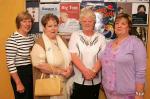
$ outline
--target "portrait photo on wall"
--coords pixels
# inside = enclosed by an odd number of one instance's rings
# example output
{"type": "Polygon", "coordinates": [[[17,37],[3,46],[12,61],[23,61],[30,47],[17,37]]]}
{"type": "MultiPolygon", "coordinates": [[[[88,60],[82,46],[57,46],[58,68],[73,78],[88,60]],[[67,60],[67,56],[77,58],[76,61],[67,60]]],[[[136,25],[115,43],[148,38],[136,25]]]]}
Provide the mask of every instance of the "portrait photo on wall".
{"type": "Polygon", "coordinates": [[[148,15],[149,7],[149,3],[132,3],[132,21],[133,25],[147,25],[148,23],[148,15]]]}
{"type": "Polygon", "coordinates": [[[128,15],[132,15],[132,3],[130,2],[117,2],[117,9],[116,14],[125,13],[130,14],[128,15]]]}
{"type": "Polygon", "coordinates": [[[138,26],[136,27],[132,27],[133,32],[132,30],[133,35],[137,36],[140,40],[141,39],[145,46],[147,46],[148,38],[148,34],[147,30],[148,32],[147,27],[138,26]]]}
{"type": "Polygon", "coordinates": [[[34,0],[32,1],[27,1],[26,4],[26,10],[30,13],[33,18],[34,22],[31,30],[30,33],[34,33],[32,34],[40,32],[39,31],[39,2],[36,1],[38,0],[34,0]]]}

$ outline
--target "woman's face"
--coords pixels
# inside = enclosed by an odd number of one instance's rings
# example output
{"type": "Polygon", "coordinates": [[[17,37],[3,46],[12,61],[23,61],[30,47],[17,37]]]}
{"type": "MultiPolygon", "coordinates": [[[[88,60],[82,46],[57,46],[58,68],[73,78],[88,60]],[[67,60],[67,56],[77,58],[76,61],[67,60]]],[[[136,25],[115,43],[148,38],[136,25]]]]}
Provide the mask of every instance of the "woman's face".
{"type": "Polygon", "coordinates": [[[82,18],[81,21],[81,25],[83,30],[90,31],[94,29],[95,23],[95,19],[94,21],[93,17],[86,17],[86,16],[82,18]]]}
{"type": "Polygon", "coordinates": [[[139,34],[140,32],[140,27],[137,27],[136,30],[139,34]]]}
{"type": "Polygon", "coordinates": [[[56,34],[58,31],[58,25],[56,21],[57,20],[54,20],[50,19],[47,23],[45,27],[44,26],[44,30],[43,30],[45,34],[49,37],[53,39],[55,39],[56,35],[56,34]]]}
{"type": "Polygon", "coordinates": [[[67,13],[63,13],[62,11],[60,18],[61,16],[61,20],[64,22],[67,22],[68,18],[68,14],[67,13]]]}
{"type": "Polygon", "coordinates": [[[117,19],[117,21],[115,23],[115,32],[117,36],[124,35],[129,35],[129,27],[128,20],[124,18],[119,18],[121,19],[117,19]]]}
{"type": "Polygon", "coordinates": [[[20,22],[20,26],[19,31],[20,29],[23,33],[27,33],[31,30],[32,26],[32,20],[30,19],[24,19],[20,22]]]}
{"type": "Polygon", "coordinates": [[[141,7],[138,12],[143,13],[145,13],[145,11],[143,7],[141,7]]]}

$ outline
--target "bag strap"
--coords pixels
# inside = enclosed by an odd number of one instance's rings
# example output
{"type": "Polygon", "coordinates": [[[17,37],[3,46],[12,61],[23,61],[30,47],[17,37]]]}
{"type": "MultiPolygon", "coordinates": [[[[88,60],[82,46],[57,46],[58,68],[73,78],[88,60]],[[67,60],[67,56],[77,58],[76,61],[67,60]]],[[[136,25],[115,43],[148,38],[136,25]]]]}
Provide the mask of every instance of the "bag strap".
{"type": "MultiPolygon", "coordinates": [[[[44,77],[44,73],[42,73],[40,79],[43,79],[44,77]]],[[[50,67],[54,75],[54,71],[51,65],[50,67]]],[[[53,76],[51,77],[55,77],[57,76],[53,76]]]]}
{"type": "MultiPolygon", "coordinates": [[[[85,82],[85,77],[83,80],[83,84],[82,82],[83,86],[85,82]]],[[[94,81],[92,80],[91,79],[92,85],[94,85],[94,81]]]]}
{"type": "Polygon", "coordinates": [[[40,79],[43,79],[44,77],[44,73],[42,73],[40,79]]]}
{"type": "Polygon", "coordinates": [[[39,45],[45,50],[44,40],[43,39],[41,35],[39,38],[35,40],[35,43],[39,45]]]}
{"type": "MultiPolygon", "coordinates": [[[[45,51],[46,53],[44,41],[41,35],[39,38],[35,40],[35,43],[41,46],[45,51]]],[[[44,73],[42,73],[40,79],[43,79],[44,77],[44,73]]],[[[54,75],[54,71],[52,66],[50,66],[51,69],[54,75]]],[[[46,61],[47,63],[47,59],[46,57],[46,61]]]]}

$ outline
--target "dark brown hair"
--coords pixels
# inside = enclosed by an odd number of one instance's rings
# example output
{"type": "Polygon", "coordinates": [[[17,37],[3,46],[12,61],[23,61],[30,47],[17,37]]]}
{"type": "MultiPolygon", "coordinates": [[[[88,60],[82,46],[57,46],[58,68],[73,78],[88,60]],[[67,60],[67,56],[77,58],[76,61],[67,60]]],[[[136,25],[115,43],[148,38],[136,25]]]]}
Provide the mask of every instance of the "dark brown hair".
{"type": "Polygon", "coordinates": [[[46,14],[42,17],[41,22],[44,28],[45,27],[47,23],[51,18],[51,20],[55,20],[57,23],[58,24],[59,24],[59,20],[57,16],[51,13],[47,13],[49,14],[46,14]]]}
{"type": "MultiPolygon", "coordinates": [[[[117,15],[115,19],[115,22],[113,22],[116,23],[116,21],[122,19],[120,18],[125,18],[127,20],[129,28],[129,33],[131,36],[132,32],[132,25],[131,16],[127,15],[129,14],[123,13],[121,13],[117,15]]],[[[115,28],[115,24],[114,24],[114,28],[115,28]]]]}
{"type": "Polygon", "coordinates": [[[145,12],[146,12],[146,8],[145,5],[139,5],[137,11],[138,13],[139,11],[143,6],[145,12]]]}

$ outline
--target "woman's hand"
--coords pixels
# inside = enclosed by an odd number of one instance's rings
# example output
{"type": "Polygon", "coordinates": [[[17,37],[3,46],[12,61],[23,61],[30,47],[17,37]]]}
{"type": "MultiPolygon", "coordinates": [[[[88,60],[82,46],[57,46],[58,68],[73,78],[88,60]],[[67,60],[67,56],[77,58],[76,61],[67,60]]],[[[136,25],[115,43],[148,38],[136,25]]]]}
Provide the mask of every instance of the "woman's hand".
{"type": "Polygon", "coordinates": [[[16,88],[17,92],[22,93],[24,93],[25,89],[23,84],[21,82],[17,84],[16,83],[16,88]]]}
{"type": "Polygon", "coordinates": [[[85,70],[84,68],[84,72],[82,72],[85,79],[87,80],[91,80],[97,75],[90,69],[86,68],[85,70]]]}
{"type": "Polygon", "coordinates": [[[70,66],[68,67],[67,68],[62,70],[61,72],[60,70],[60,74],[66,78],[67,78],[71,75],[72,71],[72,68],[70,66]]]}
{"type": "Polygon", "coordinates": [[[144,97],[142,96],[137,96],[136,94],[135,99],[144,99],[144,97]]]}
{"type": "Polygon", "coordinates": [[[42,63],[38,65],[37,64],[36,68],[40,69],[41,72],[46,73],[50,73],[49,67],[50,68],[48,64],[46,63],[42,63]]]}
{"type": "Polygon", "coordinates": [[[15,82],[16,86],[16,91],[19,93],[24,93],[25,89],[24,86],[21,81],[19,77],[17,72],[13,73],[11,73],[11,76],[15,82]]]}
{"type": "Polygon", "coordinates": [[[40,64],[37,66],[38,70],[39,68],[41,72],[46,73],[51,73],[61,75],[67,78],[71,75],[72,69],[72,67],[70,66],[66,68],[61,68],[61,65],[60,67],[50,66],[50,65],[46,63],[41,63],[43,64],[40,64]]]}

